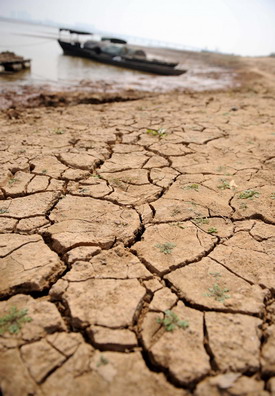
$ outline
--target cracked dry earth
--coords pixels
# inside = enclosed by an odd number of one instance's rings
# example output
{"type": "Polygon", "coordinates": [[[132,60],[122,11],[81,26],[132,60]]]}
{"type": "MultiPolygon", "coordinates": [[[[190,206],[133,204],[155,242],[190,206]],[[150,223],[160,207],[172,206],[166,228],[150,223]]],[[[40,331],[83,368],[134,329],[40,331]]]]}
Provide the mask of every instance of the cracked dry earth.
{"type": "Polygon", "coordinates": [[[17,334],[4,333],[0,337],[0,387],[4,396],[57,395],[141,395],[186,396],[275,395],[275,280],[274,263],[275,241],[274,224],[275,190],[274,186],[275,94],[248,90],[235,93],[231,92],[167,95],[120,103],[25,110],[17,120],[9,120],[2,114],[0,122],[1,145],[0,236],[0,316],[7,314],[10,308],[25,309],[32,321],[24,324],[17,334]],[[188,322],[185,328],[175,325],[173,331],[168,331],[162,320],[169,310],[179,320],[188,322]]]}

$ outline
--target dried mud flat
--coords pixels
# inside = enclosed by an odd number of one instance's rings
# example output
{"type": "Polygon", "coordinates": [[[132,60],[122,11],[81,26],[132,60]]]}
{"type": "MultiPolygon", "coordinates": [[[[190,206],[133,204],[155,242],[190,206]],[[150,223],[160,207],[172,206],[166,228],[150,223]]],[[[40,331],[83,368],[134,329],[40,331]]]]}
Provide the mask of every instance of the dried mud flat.
{"type": "Polygon", "coordinates": [[[275,280],[274,261],[275,245],[274,218],[275,196],[274,178],[275,102],[274,73],[271,67],[273,59],[264,62],[250,60],[250,68],[261,74],[244,89],[238,91],[160,95],[125,102],[36,108],[2,113],[0,120],[1,155],[0,226],[0,326],[0,389],[4,396],[43,395],[149,395],[192,395],[275,395],[275,280]]]}

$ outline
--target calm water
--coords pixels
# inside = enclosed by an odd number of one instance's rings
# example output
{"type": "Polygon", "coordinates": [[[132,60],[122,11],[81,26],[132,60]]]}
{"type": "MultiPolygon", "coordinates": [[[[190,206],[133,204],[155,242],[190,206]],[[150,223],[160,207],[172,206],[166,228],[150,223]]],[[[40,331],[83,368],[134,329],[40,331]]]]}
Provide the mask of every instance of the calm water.
{"type": "Polygon", "coordinates": [[[150,52],[154,52],[153,57],[161,58],[167,54],[166,59],[179,61],[180,68],[188,69],[187,73],[180,76],[158,76],[102,64],[85,59],[75,57],[65,56],[57,41],[58,33],[57,28],[21,23],[9,22],[0,20],[0,52],[8,50],[31,60],[31,69],[8,75],[0,74],[0,91],[7,88],[19,89],[25,85],[38,86],[47,84],[54,89],[59,88],[72,88],[81,84],[85,87],[84,81],[88,82],[87,87],[100,91],[117,91],[123,89],[134,89],[159,92],[163,92],[175,89],[189,89],[196,90],[224,88],[232,84],[232,76],[221,69],[211,67],[188,58],[186,54],[176,51],[148,49],[147,54],[150,58],[150,52]],[[212,72],[221,74],[220,78],[211,78],[212,72]]]}

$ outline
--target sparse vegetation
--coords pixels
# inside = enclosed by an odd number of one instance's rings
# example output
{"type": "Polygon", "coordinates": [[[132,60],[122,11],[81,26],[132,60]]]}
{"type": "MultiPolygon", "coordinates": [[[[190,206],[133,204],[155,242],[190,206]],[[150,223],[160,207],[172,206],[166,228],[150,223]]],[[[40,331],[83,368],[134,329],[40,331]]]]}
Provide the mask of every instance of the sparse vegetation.
{"type": "Polygon", "coordinates": [[[260,194],[259,192],[252,190],[245,190],[245,191],[239,194],[238,199],[249,199],[258,198],[260,194]]]}
{"type": "Polygon", "coordinates": [[[275,199],[275,192],[272,192],[271,195],[271,199],[275,199]]]}
{"type": "Polygon", "coordinates": [[[161,128],[157,129],[148,129],[147,128],[146,133],[153,136],[157,136],[161,138],[165,137],[167,135],[166,130],[167,129],[161,128]]]}
{"type": "Polygon", "coordinates": [[[197,224],[209,224],[209,219],[206,217],[196,217],[193,221],[197,224]]]}
{"type": "Polygon", "coordinates": [[[172,217],[176,216],[181,213],[181,210],[179,208],[175,208],[171,211],[171,215],[172,217]]]}
{"type": "Polygon", "coordinates": [[[199,189],[199,185],[195,183],[194,183],[192,184],[191,184],[187,186],[182,187],[183,189],[188,190],[195,190],[197,193],[199,189]]]}
{"type": "Polygon", "coordinates": [[[229,299],[231,295],[225,294],[229,292],[229,289],[225,288],[223,288],[217,283],[216,283],[210,288],[208,288],[208,293],[206,293],[206,296],[211,297],[213,297],[215,300],[220,302],[224,302],[225,299],[229,299]]]}
{"type": "Polygon", "coordinates": [[[5,332],[9,332],[10,334],[14,334],[18,333],[21,329],[23,324],[32,321],[32,318],[28,317],[27,314],[27,309],[18,310],[17,307],[12,307],[10,308],[9,313],[2,317],[0,317],[0,335],[4,334],[5,332]]]}
{"type": "Polygon", "coordinates": [[[206,231],[211,234],[218,233],[218,232],[217,228],[213,227],[211,227],[206,231]]]}
{"type": "Polygon", "coordinates": [[[0,214],[3,214],[8,213],[8,209],[6,208],[0,208],[0,214]]]}
{"type": "Polygon", "coordinates": [[[55,129],[54,132],[55,134],[60,135],[64,134],[66,132],[64,130],[57,128],[59,129],[55,129]]]}
{"type": "Polygon", "coordinates": [[[229,189],[231,189],[230,184],[228,181],[229,180],[224,179],[220,179],[220,184],[216,187],[222,190],[229,189]]]}
{"type": "Polygon", "coordinates": [[[174,331],[177,327],[185,329],[185,328],[189,327],[189,325],[188,321],[184,320],[180,320],[176,314],[172,311],[171,310],[168,310],[164,311],[164,318],[159,318],[157,319],[157,323],[161,324],[165,329],[165,331],[170,332],[174,331]]]}
{"type": "Polygon", "coordinates": [[[167,254],[171,254],[173,249],[177,246],[176,245],[172,243],[168,242],[166,242],[162,244],[158,244],[154,246],[157,247],[160,251],[162,253],[167,254]]]}
{"type": "Polygon", "coordinates": [[[15,183],[19,181],[19,179],[15,178],[10,178],[12,179],[9,179],[8,183],[10,184],[8,185],[13,185],[15,183]]]}
{"type": "Polygon", "coordinates": [[[193,201],[186,201],[186,203],[190,203],[192,206],[192,208],[190,209],[195,210],[193,209],[197,207],[197,203],[193,201]]]}
{"type": "MultiPolygon", "coordinates": [[[[216,172],[221,172],[225,173],[227,169],[226,166],[219,166],[216,170],[218,171],[216,172]]],[[[229,114],[228,112],[227,114],[229,114]]]]}
{"type": "Polygon", "coordinates": [[[181,223],[178,222],[174,225],[181,229],[185,229],[185,225],[184,227],[181,223]]]}
{"type": "Polygon", "coordinates": [[[210,275],[217,279],[217,278],[221,277],[221,276],[220,272],[210,272],[209,275],[210,275]]]}
{"type": "Polygon", "coordinates": [[[248,207],[246,203],[241,203],[239,207],[241,209],[247,209],[248,207]]]}
{"type": "Polygon", "coordinates": [[[47,173],[47,169],[43,169],[41,172],[42,174],[46,174],[47,173]]]}
{"type": "Polygon", "coordinates": [[[103,355],[101,355],[99,361],[98,361],[96,366],[98,367],[106,365],[109,363],[108,359],[103,355]]]}

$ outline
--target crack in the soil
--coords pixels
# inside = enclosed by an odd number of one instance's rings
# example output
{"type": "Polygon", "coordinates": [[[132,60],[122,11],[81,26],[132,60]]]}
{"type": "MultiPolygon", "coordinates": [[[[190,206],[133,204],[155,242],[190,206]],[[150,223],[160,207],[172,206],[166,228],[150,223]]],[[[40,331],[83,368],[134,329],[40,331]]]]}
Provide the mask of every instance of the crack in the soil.
{"type": "Polygon", "coordinates": [[[204,348],[206,353],[209,357],[209,361],[211,368],[212,371],[216,373],[219,371],[219,367],[215,359],[215,356],[212,350],[209,342],[209,338],[206,321],[205,314],[205,312],[203,312],[203,324],[204,342],[204,348]]]}
{"type": "Polygon", "coordinates": [[[242,314],[250,317],[254,317],[261,318],[262,316],[262,312],[258,313],[232,309],[227,307],[222,308],[210,308],[204,305],[189,301],[186,297],[187,296],[183,296],[181,290],[174,286],[172,282],[168,279],[164,278],[164,281],[167,287],[172,291],[178,296],[179,300],[183,302],[185,306],[196,310],[202,312],[218,312],[225,313],[238,314],[242,314]]]}
{"type": "MultiPolygon", "coordinates": [[[[134,209],[139,216],[140,222],[138,229],[132,239],[127,243],[123,243],[124,247],[129,249],[149,271],[152,275],[148,275],[148,277],[136,278],[145,289],[144,281],[151,279],[153,275],[158,275],[157,279],[163,282],[169,290],[173,293],[188,307],[203,313],[204,348],[210,360],[211,372],[204,377],[208,377],[221,373],[209,344],[209,340],[205,318],[205,312],[219,312],[237,314],[241,314],[256,317],[263,317],[261,344],[259,354],[261,357],[261,351],[266,341],[266,330],[269,325],[271,320],[267,311],[268,306],[274,298],[274,293],[270,292],[265,299],[265,306],[264,313],[258,314],[246,312],[239,310],[234,310],[225,307],[214,309],[206,307],[202,305],[191,302],[187,298],[183,298],[181,292],[164,276],[178,269],[197,262],[203,258],[210,256],[212,260],[221,265],[232,274],[246,282],[250,285],[255,285],[251,280],[246,279],[233,271],[224,264],[211,257],[211,252],[225,240],[229,240],[239,231],[234,229],[232,234],[224,239],[219,236],[212,247],[207,251],[205,251],[194,260],[186,261],[170,268],[160,273],[149,263],[144,259],[139,256],[133,247],[137,242],[142,240],[143,235],[145,231],[145,221],[142,220],[142,213],[138,213],[138,208],[136,204],[122,204],[115,199],[109,197],[115,190],[110,185],[109,181],[104,179],[104,173],[101,178],[113,189],[104,196],[93,198],[95,199],[113,203],[120,207],[134,209]]],[[[142,339],[141,331],[141,327],[144,316],[147,312],[157,312],[152,310],[149,311],[149,305],[153,298],[155,293],[146,288],[147,292],[142,302],[137,308],[134,316],[133,327],[126,327],[135,333],[138,340],[138,346],[141,350],[144,361],[148,369],[153,372],[163,373],[169,383],[178,388],[186,389],[193,394],[197,385],[203,378],[200,378],[190,383],[182,384],[165,368],[156,362],[150,348],[146,348],[142,339]]],[[[90,333],[88,334],[89,326],[84,323],[77,323],[72,316],[68,305],[65,299],[61,296],[58,300],[51,299],[50,301],[56,306],[67,326],[68,332],[77,332],[82,334],[86,343],[93,346],[96,350],[103,351],[117,351],[126,353],[134,351],[134,347],[130,349],[124,346],[97,343],[90,333]]],[[[80,243],[62,251],[62,254],[53,248],[53,241],[51,235],[46,229],[40,230],[38,227],[31,232],[41,235],[46,245],[59,256],[60,260],[64,263],[65,269],[50,285],[42,291],[27,292],[27,285],[22,287],[26,289],[25,291],[17,290],[14,292],[30,295],[34,298],[49,298],[49,291],[53,284],[64,277],[71,269],[73,265],[66,257],[66,253],[77,247],[84,246],[100,246],[100,243],[80,243]]],[[[151,168],[147,172],[148,182],[162,189],[155,199],[145,201],[151,208],[152,218],[149,222],[150,225],[174,223],[176,221],[162,221],[154,222],[156,211],[152,203],[158,201],[169,189],[174,182],[182,175],[190,174],[187,172],[180,172],[171,166],[173,156],[166,155],[148,145],[141,145],[147,154],[151,153],[163,158],[168,161],[168,165],[157,167],[158,168],[169,167],[179,173],[173,177],[166,187],[159,186],[150,176],[151,168]]],[[[239,219],[234,219],[234,215],[238,209],[231,204],[234,196],[229,199],[228,206],[233,210],[229,217],[216,214],[214,210],[207,208],[209,216],[209,218],[222,218],[225,220],[231,220],[233,225],[244,220],[259,220],[266,224],[274,225],[274,222],[265,218],[265,216],[257,213],[250,216],[243,216],[239,219]]],[[[108,158],[96,161],[93,167],[94,173],[100,170],[107,160],[111,159],[116,145],[123,143],[122,140],[124,133],[118,129],[115,133],[116,139],[114,143],[106,143],[106,148],[110,154],[108,158]]],[[[124,127],[129,125],[129,133],[140,133],[135,139],[130,139],[132,144],[138,143],[143,135],[139,123],[141,119],[133,117],[127,118],[124,127]]],[[[98,104],[136,100],[141,98],[119,98],[113,97],[108,99],[86,98],[80,98],[78,103],[98,104]]],[[[207,139],[202,143],[192,143],[192,153],[187,153],[177,156],[181,157],[193,154],[197,152],[195,148],[205,146],[209,143],[215,140],[223,139],[230,136],[227,131],[218,126],[218,128],[222,135],[207,139]]],[[[18,197],[31,195],[45,190],[26,193],[29,184],[38,173],[34,173],[29,160],[30,173],[34,177],[25,185],[23,193],[8,194],[0,187],[3,196],[0,200],[4,200],[8,197],[18,197]]],[[[145,122],[145,130],[149,126],[155,127],[166,122],[165,117],[160,117],[157,115],[148,122],[145,122]]],[[[62,192],[47,211],[45,217],[51,224],[56,223],[50,219],[50,215],[62,197],[62,192]]],[[[92,170],[70,165],[61,159],[61,153],[54,157],[69,169],[80,169],[90,171],[92,170]]],[[[69,192],[67,187],[69,182],[66,178],[65,186],[62,191],[64,195],[92,197],[88,194],[86,195],[69,192]]],[[[116,125],[115,121],[112,122],[105,117],[101,122],[101,126],[107,128],[116,125]]],[[[263,381],[267,382],[271,378],[271,374],[262,374],[262,367],[258,373],[263,381]]],[[[40,383],[42,383],[61,366],[60,365],[53,368],[40,383]]],[[[199,237],[198,230],[208,233],[194,222],[197,228],[197,238],[202,246],[202,242],[199,237]]],[[[233,171],[233,175],[246,170],[254,170],[254,168],[245,168],[233,171]]],[[[262,160],[263,165],[275,157],[269,155],[266,159],[262,160]]],[[[189,117],[196,105],[195,103],[190,111],[187,108],[186,115],[189,117]]],[[[77,139],[70,143],[74,148],[81,139],[77,139]]],[[[260,171],[258,167],[255,172],[251,174],[248,181],[260,171]]],[[[124,280],[125,278],[111,277],[100,279],[107,279],[124,280]]],[[[245,376],[250,376],[254,373],[248,371],[241,374],[245,376]]],[[[190,119],[194,124],[199,125],[195,120],[199,114],[190,119]]],[[[146,164],[152,157],[149,156],[141,168],[145,169],[146,164]]],[[[216,173],[206,172],[200,172],[204,175],[216,175],[216,173]]],[[[99,279],[95,276],[79,281],[72,282],[81,282],[88,279],[99,279]]],[[[54,178],[49,177],[47,189],[54,178]]],[[[111,248],[115,246],[118,242],[117,238],[114,238],[114,242],[111,248]]],[[[250,233],[251,229],[247,231],[253,239],[260,242],[250,233]]],[[[182,144],[186,147],[189,147],[189,142],[175,144],[182,144]]],[[[207,163],[211,163],[211,155],[207,157],[207,163]]],[[[65,169],[57,180],[62,180],[65,169]]],[[[12,232],[18,234],[23,234],[16,231],[16,225],[12,232]]],[[[201,126],[200,132],[203,132],[207,127],[201,126]]],[[[161,333],[158,328],[153,337],[161,333]]],[[[191,220],[195,217],[191,215],[189,219],[184,219],[184,221],[191,220]]],[[[217,108],[215,112],[220,113],[222,108],[217,108]]],[[[55,346],[50,343],[49,344],[55,349],[62,354],[55,346]]],[[[61,104],[52,102],[52,105],[57,106],[61,104]]],[[[29,218],[36,217],[36,215],[32,215],[24,218],[29,218]]],[[[205,185],[211,192],[215,190],[205,185]]],[[[24,244],[12,251],[15,251],[25,245],[24,244]]],[[[198,100],[198,96],[194,96],[194,100],[198,100]]],[[[49,98],[45,97],[44,100],[46,103],[49,98]]],[[[244,154],[240,153],[237,157],[241,157],[244,154]]],[[[206,108],[212,102],[206,103],[206,108]]],[[[134,168],[128,168],[121,171],[129,170],[134,168]]],[[[2,217],[14,218],[7,215],[2,217]]],[[[25,244],[32,243],[37,241],[31,241],[25,244]]],[[[254,154],[258,160],[259,155],[254,154]]],[[[15,173],[14,167],[10,169],[15,173]]],[[[136,183],[129,183],[127,184],[136,185],[136,183]]],[[[2,257],[5,257],[13,252],[11,252],[2,257]]],[[[178,129],[182,123],[178,123],[178,129]]],[[[86,179],[80,179],[80,183],[86,179]]],[[[103,249],[108,251],[110,247],[103,249]]],[[[270,238],[264,238],[261,240],[266,240],[270,238]]],[[[182,107],[178,107],[179,112],[182,107]]],[[[172,129],[177,127],[173,125],[172,129]]],[[[7,296],[2,299],[6,300],[7,296]]],[[[180,128],[184,131],[184,127],[180,128]]],[[[107,173],[115,173],[111,171],[107,173]]],[[[206,180],[202,182],[202,186],[206,180]]],[[[66,361],[71,357],[69,356],[66,361]]]]}

